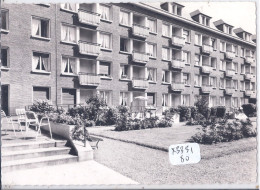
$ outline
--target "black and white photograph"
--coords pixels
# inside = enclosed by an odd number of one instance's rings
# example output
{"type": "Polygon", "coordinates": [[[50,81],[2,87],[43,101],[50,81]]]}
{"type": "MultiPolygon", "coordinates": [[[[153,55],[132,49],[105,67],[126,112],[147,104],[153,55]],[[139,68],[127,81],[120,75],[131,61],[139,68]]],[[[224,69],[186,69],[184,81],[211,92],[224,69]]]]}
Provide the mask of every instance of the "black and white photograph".
{"type": "Polygon", "coordinates": [[[1,59],[1,181],[2,189],[69,189],[89,189],[93,188],[118,189],[148,189],[152,187],[163,188],[205,187],[226,188],[232,187],[259,189],[259,179],[258,170],[259,166],[257,124],[257,57],[259,53],[257,46],[258,1],[152,1],[148,2],[134,1],[123,2],[103,1],[94,2],[70,0],[61,2],[41,1],[3,0],[1,4],[1,31],[0,35],[1,59]]]}

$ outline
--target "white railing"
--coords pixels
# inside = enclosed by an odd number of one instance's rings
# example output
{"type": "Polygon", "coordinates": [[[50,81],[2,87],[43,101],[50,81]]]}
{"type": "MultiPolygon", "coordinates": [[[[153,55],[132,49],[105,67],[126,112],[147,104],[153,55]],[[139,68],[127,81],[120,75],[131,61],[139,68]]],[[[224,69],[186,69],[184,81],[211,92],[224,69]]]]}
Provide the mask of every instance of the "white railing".
{"type": "Polygon", "coordinates": [[[172,92],[173,91],[183,91],[184,89],[184,82],[177,82],[173,81],[171,85],[172,92]]]}
{"type": "Polygon", "coordinates": [[[94,26],[98,26],[100,23],[100,14],[88,11],[81,9],[79,9],[78,12],[79,22],[86,24],[92,25],[94,26]]]}
{"type": "Polygon", "coordinates": [[[245,76],[246,81],[247,80],[251,80],[252,79],[252,75],[250,73],[246,73],[245,76]]]}
{"type": "Polygon", "coordinates": [[[246,56],[245,59],[246,62],[249,63],[254,63],[254,61],[255,61],[253,57],[249,56],[246,56]]]}
{"type": "Polygon", "coordinates": [[[149,60],[149,54],[147,53],[145,53],[133,51],[132,58],[134,62],[145,63],[147,63],[149,60]]]}
{"type": "Polygon", "coordinates": [[[212,90],[212,85],[204,85],[200,87],[202,88],[201,89],[202,93],[210,93],[212,90]]]}
{"type": "Polygon", "coordinates": [[[185,63],[184,60],[178,59],[173,59],[171,63],[172,68],[175,68],[180,69],[185,67],[185,63]]]}
{"type": "Polygon", "coordinates": [[[80,73],[78,74],[79,80],[79,84],[82,85],[92,86],[96,86],[100,85],[101,81],[100,78],[101,77],[95,74],[80,73]]]}
{"type": "Polygon", "coordinates": [[[212,53],[213,51],[213,47],[209,45],[205,44],[203,44],[202,48],[202,52],[207,53],[212,53]]]}
{"type": "Polygon", "coordinates": [[[231,69],[227,69],[226,72],[226,76],[231,77],[233,77],[235,74],[235,70],[231,69]]]}
{"type": "Polygon", "coordinates": [[[149,84],[147,80],[141,79],[133,79],[132,82],[132,86],[133,88],[146,89],[149,87],[149,84]]]}
{"type": "Polygon", "coordinates": [[[185,38],[178,36],[172,36],[172,40],[171,38],[172,42],[172,44],[178,46],[184,46],[185,44],[185,38]]]}
{"type": "Polygon", "coordinates": [[[79,41],[79,53],[82,54],[90,55],[94,56],[98,56],[100,53],[100,44],[94,43],[89,42],[79,41]]]}
{"type": "Polygon", "coordinates": [[[147,27],[136,24],[133,24],[133,29],[132,27],[133,35],[143,37],[148,37],[149,35],[149,28],[147,27]]]}
{"type": "Polygon", "coordinates": [[[224,53],[226,54],[225,55],[227,59],[231,59],[235,58],[235,53],[233,52],[228,51],[224,53]]]}
{"type": "Polygon", "coordinates": [[[213,71],[213,67],[205,65],[204,66],[203,64],[201,68],[203,73],[211,73],[213,71]]]}
{"type": "Polygon", "coordinates": [[[225,92],[226,94],[231,95],[234,93],[235,89],[230,87],[226,87],[225,92]]]}

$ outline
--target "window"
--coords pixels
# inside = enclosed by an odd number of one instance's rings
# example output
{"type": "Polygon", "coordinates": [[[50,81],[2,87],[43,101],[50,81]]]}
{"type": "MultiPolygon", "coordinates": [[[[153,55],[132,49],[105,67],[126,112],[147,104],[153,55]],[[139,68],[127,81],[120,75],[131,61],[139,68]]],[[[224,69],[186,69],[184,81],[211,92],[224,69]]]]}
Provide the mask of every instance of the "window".
{"type": "Polygon", "coordinates": [[[8,15],[8,10],[1,10],[1,21],[2,25],[1,29],[4,30],[9,30],[9,15],[8,17],[9,13],[8,15]]]}
{"type": "Polygon", "coordinates": [[[233,64],[233,68],[237,74],[238,72],[238,63],[236,62],[231,63],[233,64]]]}
{"type": "Polygon", "coordinates": [[[44,19],[33,17],[32,20],[32,36],[45,38],[49,38],[50,37],[49,30],[49,20],[45,19],[44,19]]]}
{"type": "Polygon", "coordinates": [[[186,65],[187,63],[190,64],[190,52],[186,51],[183,51],[183,60],[185,61],[186,65]]]}
{"type": "Polygon", "coordinates": [[[225,42],[220,42],[220,51],[225,52],[225,42]]]}
{"type": "Polygon", "coordinates": [[[251,66],[251,74],[255,75],[256,74],[256,70],[255,67],[251,66]]]}
{"type": "Polygon", "coordinates": [[[148,18],[148,24],[150,32],[155,33],[157,32],[157,24],[156,20],[148,18]]]}
{"type": "Polygon", "coordinates": [[[237,90],[238,88],[238,80],[233,80],[233,88],[237,90]]]}
{"type": "Polygon", "coordinates": [[[62,61],[61,68],[62,74],[73,74],[77,73],[74,71],[76,71],[75,67],[76,69],[76,62],[75,58],[66,57],[62,57],[62,61]]]}
{"type": "Polygon", "coordinates": [[[245,105],[245,98],[241,97],[240,100],[240,108],[244,103],[245,105]]]}
{"type": "Polygon", "coordinates": [[[162,35],[168,37],[170,37],[170,25],[166,24],[163,23],[162,26],[162,35]]]}
{"type": "Polygon", "coordinates": [[[101,47],[105,49],[112,49],[111,40],[112,42],[111,38],[111,34],[109,33],[100,32],[100,36],[99,36],[101,47]]]}
{"type": "Polygon", "coordinates": [[[215,96],[209,96],[209,107],[212,107],[217,106],[217,97],[215,96]]]}
{"type": "Polygon", "coordinates": [[[211,87],[216,88],[217,81],[216,77],[210,77],[210,86],[213,86],[211,87]]]}
{"type": "Polygon", "coordinates": [[[110,95],[112,95],[111,91],[107,91],[99,90],[98,92],[98,96],[102,99],[104,100],[107,105],[111,105],[112,103],[112,96],[110,95]]]}
{"type": "Polygon", "coordinates": [[[129,106],[129,93],[127,92],[120,92],[120,97],[119,101],[120,105],[125,106],[129,106]]]}
{"type": "Polygon", "coordinates": [[[212,38],[210,40],[210,46],[212,46],[215,51],[217,48],[217,46],[216,39],[212,38]]]}
{"type": "Polygon", "coordinates": [[[120,37],[120,51],[125,52],[130,52],[130,40],[129,39],[124,37],[120,37]]]}
{"type": "Polygon", "coordinates": [[[195,65],[200,66],[200,55],[199,54],[195,54],[195,65]]]}
{"type": "Polygon", "coordinates": [[[223,96],[221,96],[219,100],[220,100],[220,104],[221,106],[225,106],[225,97],[223,96]]]}
{"type": "Polygon", "coordinates": [[[33,59],[32,70],[35,71],[46,72],[50,72],[50,55],[45,53],[44,53],[33,52],[33,59]]]}
{"type": "Polygon", "coordinates": [[[225,79],[224,78],[220,78],[220,84],[219,88],[222,89],[226,88],[225,87],[225,79]]]}
{"type": "Polygon", "coordinates": [[[156,44],[148,43],[147,44],[147,52],[150,56],[151,57],[156,57],[156,44]]]}
{"type": "Polygon", "coordinates": [[[156,106],[156,104],[155,93],[147,93],[147,106],[152,106],[152,107],[156,106]]]}
{"type": "Polygon", "coordinates": [[[202,35],[200,34],[195,34],[195,45],[200,45],[201,47],[202,43],[202,35]]]}
{"type": "Polygon", "coordinates": [[[190,31],[184,29],[183,32],[183,37],[185,38],[185,42],[188,42],[189,44],[190,40],[190,31]]]}
{"type": "Polygon", "coordinates": [[[236,97],[232,97],[232,106],[233,108],[237,108],[238,106],[238,98],[236,97]]]}
{"type": "Polygon", "coordinates": [[[194,86],[202,86],[200,85],[201,83],[201,79],[200,75],[195,74],[194,77],[194,86]]]}
{"type": "Polygon", "coordinates": [[[190,74],[188,73],[183,73],[183,75],[182,79],[184,84],[186,85],[190,85],[190,74]]]}
{"type": "Polygon", "coordinates": [[[217,59],[215,57],[211,57],[211,61],[210,64],[211,62],[211,67],[215,68],[216,70],[217,66],[217,59]]]}
{"type": "Polygon", "coordinates": [[[155,71],[158,71],[154,68],[147,68],[147,74],[148,72],[147,80],[150,81],[156,82],[156,79],[157,75],[156,77],[157,72],[155,71]]]}
{"type": "Polygon", "coordinates": [[[234,45],[235,55],[238,56],[239,55],[238,48],[237,44],[235,47],[234,45]]]}
{"type": "Polygon", "coordinates": [[[169,106],[170,106],[169,103],[168,98],[169,100],[169,95],[167,94],[162,94],[162,106],[166,107],[169,106]]]}
{"type": "Polygon", "coordinates": [[[169,48],[163,47],[162,48],[162,58],[163,60],[167,60],[167,62],[170,58],[169,53],[170,55],[169,51],[170,52],[169,48]]]}
{"type": "Polygon", "coordinates": [[[245,65],[243,64],[241,64],[241,74],[245,74],[245,65]]]}
{"type": "Polygon", "coordinates": [[[8,51],[9,53],[9,48],[5,47],[2,47],[1,50],[1,67],[9,67],[9,60],[8,59],[9,55],[8,51]]]}
{"type": "Polygon", "coordinates": [[[240,56],[243,57],[245,56],[244,52],[244,48],[241,48],[240,56]]]}
{"type": "Polygon", "coordinates": [[[122,11],[121,9],[120,14],[120,19],[119,17],[120,21],[119,20],[120,24],[128,26],[130,26],[130,13],[125,11],[122,11]]]}
{"type": "Polygon", "coordinates": [[[71,26],[63,24],[61,28],[61,41],[68,42],[76,43],[76,27],[71,26]]]}
{"type": "Polygon", "coordinates": [[[120,79],[130,79],[130,69],[128,65],[120,65],[120,79]]]}
{"type": "Polygon", "coordinates": [[[99,6],[101,14],[101,19],[105,20],[109,20],[108,21],[111,19],[110,12],[110,6],[104,5],[105,4],[100,4],[100,8],[99,6]]]}
{"type": "Polygon", "coordinates": [[[219,69],[220,70],[224,71],[225,69],[225,61],[224,60],[220,60],[219,69]]]}
{"type": "Polygon", "coordinates": [[[170,79],[170,71],[163,70],[162,73],[162,82],[166,83],[170,83],[171,82],[170,79]]]}
{"type": "Polygon", "coordinates": [[[181,104],[184,106],[189,106],[190,104],[190,95],[188,94],[183,94],[182,96],[182,100],[181,104]]]}
{"type": "Polygon", "coordinates": [[[50,89],[47,87],[33,87],[33,101],[38,100],[50,100],[50,89]]]}
{"type": "Polygon", "coordinates": [[[61,3],[61,8],[69,11],[76,12],[76,4],[72,3],[63,3],[62,5],[61,3]]]}
{"type": "Polygon", "coordinates": [[[245,82],[244,81],[240,81],[240,87],[241,91],[244,91],[245,89],[245,82]]]}
{"type": "Polygon", "coordinates": [[[99,74],[100,76],[111,77],[111,63],[109,62],[100,61],[99,66],[99,74]]]}

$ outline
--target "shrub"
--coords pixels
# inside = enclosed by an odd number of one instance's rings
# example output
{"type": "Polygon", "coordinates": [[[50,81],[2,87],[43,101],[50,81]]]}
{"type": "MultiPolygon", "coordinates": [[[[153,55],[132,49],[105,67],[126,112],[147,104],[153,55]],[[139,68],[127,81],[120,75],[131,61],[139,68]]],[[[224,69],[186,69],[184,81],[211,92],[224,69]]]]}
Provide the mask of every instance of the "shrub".
{"type": "Polygon", "coordinates": [[[84,118],[86,118],[86,111],[84,107],[80,106],[79,107],[75,107],[71,108],[68,109],[68,114],[73,117],[80,116],[84,118]]]}
{"type": "Polygon", "coordinates": [[[219,106],[215,109],[217,109],[216,112],[216,116],[219,118],[224,118],[226,114],[226,110],[225,106],[219,106]]]}
{"type": "Polygon", "coordinates": [[[108,125],[114,125],[116,123],[117,115],[117,109],[109,107],[105,112],[104,116],[105,118],[105,124],[108,125]]]}
{"type": "Polygon", "coordinates": [[[96,97],[92,97],[88,100],[85,102],[89,105],[88,106],[86,109],[86,113],[87,119],[92,120],[96,122],[98,121],[103,109],[105,109],[107,106],[106,102],[103,99],[98,97],[99,96],[94,96],[96,97]]]}
{"type": "Polygon", "coordinates": [[[54,109],[48,100],[35,100],[32,106],[30,107],[30,111],[37,112],[35,113],[40,113],[53,112],[54,110],[54,109]]]}
{"type": "Polygon", "coordinates": [[[198,114],[198,110],[197,107],[193,106],[190,107],[191,111],[191,118],[195,119],[196,118],[198,114]]]}
{"type": "Polygon", "coordinates": [[[187,106],[178,106],[178,108],[180,115],[180,119],[181,123],[182,121],[186,121],[190,119],[191,117],[191,108],[187,106]]]}
{"type": "Polygon", "coordinates": [[[256,105],[254,104],[250,103],[248,104],[244,104],[242,105],[243,111],[244,112],[246,116],[251,117],[256,116],[256,105]]]}
{"type": "Polygon", "coordinates": [[[196,101],[195,105],[198,111],[198,113],[202,114],[205,118],[208,118],[209,117],[208,104],[208,100],[204,98],[199,98],[197,102],[196,101]]]}
{"type": "Polygon", "coordinates": [[[129,112],[129,108],[126,106],[118,106],[117,108],[118,112],[116,120],[116,124],[114,125],[116,125],[115,130],[118,131],[123,131],[128,129],[129,122],[128,120],[129,112]]]}
{"type": "Polygon", "coordinates": [[[214,117],[218,116],[217,115],[217,107],[211,107],[210,110],[211,108],[210,113],[210,115],[214,117]]]}

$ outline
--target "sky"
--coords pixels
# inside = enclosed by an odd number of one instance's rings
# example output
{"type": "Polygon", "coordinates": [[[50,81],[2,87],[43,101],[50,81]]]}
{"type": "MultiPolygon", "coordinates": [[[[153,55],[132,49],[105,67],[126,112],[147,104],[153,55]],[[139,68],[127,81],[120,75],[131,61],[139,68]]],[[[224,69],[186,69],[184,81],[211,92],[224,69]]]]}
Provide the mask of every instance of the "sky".
{"type": "MultiPolygon", "coordinates": [[[[235,29],[236,28],[240,27],[249,32],[253,34],[256,34],[256,9],[255,2],[188,2],[176,1],[176,2],[185,6],[183,10],[183,17],[190,17],[190,12],[192,12],[198,9],[205,14],[211,17],[212,17],[211,22],[212,23],[217,20],[221,19],[228,24],[232,25],[235,29]]],[[[155,5],[158,7],[160,3],[148,3],[151,4],[155,5]]]]}

